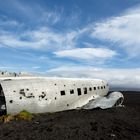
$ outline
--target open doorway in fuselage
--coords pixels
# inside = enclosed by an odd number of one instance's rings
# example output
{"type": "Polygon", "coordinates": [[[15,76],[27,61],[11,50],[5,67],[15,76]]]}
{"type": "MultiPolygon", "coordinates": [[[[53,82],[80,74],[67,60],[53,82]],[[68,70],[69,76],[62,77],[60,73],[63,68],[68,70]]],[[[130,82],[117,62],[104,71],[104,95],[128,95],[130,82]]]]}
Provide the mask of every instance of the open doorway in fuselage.
{"type": "Polygon", "coordinates": [[[6,115],[7,114],[6,107],[6,102],[5,97],[1,84],[0,85],[0,117],[2,115],[6,115]]]}

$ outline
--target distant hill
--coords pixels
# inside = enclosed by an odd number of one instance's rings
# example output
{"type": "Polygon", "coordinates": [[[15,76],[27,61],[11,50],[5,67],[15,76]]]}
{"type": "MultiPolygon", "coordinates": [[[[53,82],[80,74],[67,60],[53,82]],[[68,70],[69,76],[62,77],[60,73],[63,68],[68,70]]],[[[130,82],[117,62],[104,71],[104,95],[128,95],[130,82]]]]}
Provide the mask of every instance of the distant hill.
{"type": "Polygon", "coordinates": [[[27,72],[18,72],[20,73],[15,72],[1,71],[0,69],[0,77],[17,77],[28,76],[32,76],[32,74],[30,74],[27,72]]]}

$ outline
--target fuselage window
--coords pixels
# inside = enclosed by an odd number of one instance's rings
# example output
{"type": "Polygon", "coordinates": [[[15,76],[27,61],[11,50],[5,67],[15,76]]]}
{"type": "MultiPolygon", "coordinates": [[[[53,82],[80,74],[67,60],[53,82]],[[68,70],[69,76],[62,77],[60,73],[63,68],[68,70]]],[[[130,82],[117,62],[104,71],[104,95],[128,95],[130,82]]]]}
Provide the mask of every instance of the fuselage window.
{"type": "Polygon", "coordinates": [[[104,88],[105,90],[105,85],[104,88]]]}
{"type": "Polygon", "coordinates": [[[96,87],[94,87],[94,90],[96,90],[96,87]]]}
{"type": "Polygon", "coordinates": [[[92,88],[90,86],[89,91],[92,91],[92,88]]]}
{"type": "Polygon", "coordinates": [[[87,94],[87,88],[84,88],[84,94],[87,94]]]}
{"type": "Polygon", "coordinates": [[[99,89],[100,89],[99,85],[98,88],[99,89]]]}
{"type": "Polygon", "coordinates": [[[102,89],[103,89],[102,85],[101,88],[102,89]]]}
{"type": "Polygon", "coordinates": [[[81,94],[81,88],[77,88],[78,96],[82,95],[81,94]]]}
{"type": "Polygon", "coordinates": [[[60,91],[61,95],[61,96],[65,95],[65,91],[60,91]]]}
{"type": "Polygon", "coordinates": [[[70,91],[70,94],[74,94],[74,90],[72,88],[70,91]]]}

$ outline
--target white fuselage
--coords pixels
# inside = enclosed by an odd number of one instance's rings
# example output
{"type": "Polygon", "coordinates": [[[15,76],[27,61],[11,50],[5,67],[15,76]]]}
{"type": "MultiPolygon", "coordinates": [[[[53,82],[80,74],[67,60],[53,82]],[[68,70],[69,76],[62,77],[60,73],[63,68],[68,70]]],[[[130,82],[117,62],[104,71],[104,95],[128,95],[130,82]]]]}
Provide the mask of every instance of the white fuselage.
{"type": "Polygon", "coordinates": [[[17,113],[23,110],[24,109],[33,113],[54,112],[65,110],[75,109],[81,107],[86,104],[91,100],[95,99],[98,97],[107,95],[109,88],[106,82],[102,80],[96,79],[89,79],[67,78],[57,78],[31,77],[25,77],[21,78],[7,78],[12,80],[6,80],[0,81],[0,85],[2,90],[2,93],[4,93],[6,103],[6,107],[7,113],[17,113]]]}

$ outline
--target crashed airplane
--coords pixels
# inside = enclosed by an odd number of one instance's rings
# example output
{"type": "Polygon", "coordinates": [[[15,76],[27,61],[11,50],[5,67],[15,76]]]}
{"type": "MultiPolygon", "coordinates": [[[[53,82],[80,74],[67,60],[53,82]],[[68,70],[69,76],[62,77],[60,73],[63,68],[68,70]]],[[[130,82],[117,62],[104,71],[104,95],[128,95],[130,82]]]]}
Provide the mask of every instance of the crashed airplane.
{"type": "Polygon", "coordinates": [[[6,114],[14,114],[18,113],[23,110],[26,110],[32,113],[33,113],[56,112],[65,110],[80,109],[78,108],[87,109],[100,108],[104,109],[109,108],[116,106],[120,106],[123,102],[124,97],[123,96],[120,92],[113,92],[109,94],[108,95],[109,89],[109,87],[106,81],[101,80],[97,79],[91,79],[69,78],[65,78],[33,77],[11,77],[4,78],[4,77],[0,79],[0,113],[1,115],[6,114]]]}

